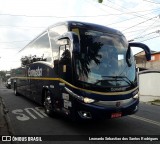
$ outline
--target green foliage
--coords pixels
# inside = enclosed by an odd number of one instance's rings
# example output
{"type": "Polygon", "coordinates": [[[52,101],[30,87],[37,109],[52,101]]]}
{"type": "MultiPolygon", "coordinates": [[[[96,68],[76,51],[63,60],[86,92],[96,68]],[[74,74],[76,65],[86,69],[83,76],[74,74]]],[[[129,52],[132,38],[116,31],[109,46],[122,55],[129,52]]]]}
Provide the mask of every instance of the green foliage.
{"type": "Polygon", "coordinates": [[[99,3],[102,3],[104,1],[102,0],[98,0],[99,3]]]}
{"type": "Polygon", "coordinates": [[[6,76],[6,71],[0,71],[0,78],[2,78],[2,81],[6,81],[8,78],[8,76],[6,76]]]}
{"type": "Polygon", "coordinates": [[[4,71],[0,71],[0,76],[4,82],[5,79],[5,72],[4,71]]]}
{"type": "Polygon", "coordinates": [[[3,77],[5,76],[5,71],[0,71],[0,76],[3,77]]]}

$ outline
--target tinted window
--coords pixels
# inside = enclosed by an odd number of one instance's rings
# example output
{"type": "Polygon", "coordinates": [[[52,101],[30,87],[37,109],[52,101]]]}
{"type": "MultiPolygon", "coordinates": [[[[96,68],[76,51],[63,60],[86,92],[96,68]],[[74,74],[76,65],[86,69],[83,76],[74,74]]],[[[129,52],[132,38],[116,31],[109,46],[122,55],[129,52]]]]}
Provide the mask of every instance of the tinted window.
{"type": "Polygon", "coordinates": [[[33,43],[31,49],[30,47],[31,55],[32,59],[36,61],[40,61],[39,60],[51,62],[52,60],[52,53],[49,42],[48,34],[47,33],[43,35],[39,38],[33,43]]]}
{"type": "MultiPolygon", "coordinates": [[[[76,62],[76,66],[77,70],[78,80],[84,82],[104,87],[105,86],[114,86],[116,87],[121,86],[125,86],[132,85],[130,84],[136,82],[136,77],[135,66],[133,63],[131,67],[127,65],[125,57],[126,57],[127,48],[127,43],[126,39],[122,36],[114,35],[115,34],[110,34],[99,31],[86,29],[84,28],[80,28],[76,30],[80,38],[81,50],[81,54],[77,57],[76,62]]],[[[134,58],[132,54],[131,57],[131,62],[134,63],[134,58]]]]}
{"type": "Polygon", "coordinates": [[[49,32],[51,43],[53,54],[53,58],[54,60],[58,59],[58,56],[59,48],[56,42],[58,37],[63,34],[67,32],[68,30],[66,26],[64,25],[59,25],[61,26],[56,26],[49,30],[49,32]]]}

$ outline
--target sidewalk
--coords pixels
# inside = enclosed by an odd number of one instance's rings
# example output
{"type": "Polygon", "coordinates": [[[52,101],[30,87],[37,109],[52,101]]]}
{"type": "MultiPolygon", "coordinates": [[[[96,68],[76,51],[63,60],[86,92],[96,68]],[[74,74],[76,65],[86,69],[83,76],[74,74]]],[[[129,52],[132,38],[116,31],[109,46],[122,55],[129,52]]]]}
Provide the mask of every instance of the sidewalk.
{"type": "MultiPolygon", "coordinates": [[[[2,141],[2,136],[5,136],[14,135],[14,133],[11,126],[10,120],[8,115],[8,111],[5,106],[3,99],[0,97],[0,134],[1,138],[0,136],[0,141],[2,141]]],[[[4,142],[7,144],[11,144],[11,142],[4,142]]]]}
{"type": "Polygon", "coordinates": [[[140,95],[140,102],[149,103],[149,104],[158,105],[160,106],[160,96],[152,96],[140,95]],[[155,100],[159,100],[159,102],[154,102],[155,100]]]}

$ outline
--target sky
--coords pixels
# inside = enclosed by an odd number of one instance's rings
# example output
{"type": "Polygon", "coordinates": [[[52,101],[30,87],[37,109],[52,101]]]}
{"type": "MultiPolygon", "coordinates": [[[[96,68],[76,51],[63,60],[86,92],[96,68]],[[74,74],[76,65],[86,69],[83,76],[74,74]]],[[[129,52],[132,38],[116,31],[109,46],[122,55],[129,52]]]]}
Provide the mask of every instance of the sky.
{"type": "MultiPolygon", "coordinates": [[[[49,26],[61,21],[72,20],[94,23],[102,25],[116,29],[122,32],[126,36],[127,40],[134,40],[134,42],[141,42],[149,46],[151,50],[160,51],[160,0],[103,0],[103,3],[98,3],[98,0],[0,0],[0,70],[9,70],[14,68],[14,58],[19,51],[39,34],[43,31],[49,26]]],[[[132,49],[134,54],[142,50],[135,48],[137,49],[132,49]]]]}

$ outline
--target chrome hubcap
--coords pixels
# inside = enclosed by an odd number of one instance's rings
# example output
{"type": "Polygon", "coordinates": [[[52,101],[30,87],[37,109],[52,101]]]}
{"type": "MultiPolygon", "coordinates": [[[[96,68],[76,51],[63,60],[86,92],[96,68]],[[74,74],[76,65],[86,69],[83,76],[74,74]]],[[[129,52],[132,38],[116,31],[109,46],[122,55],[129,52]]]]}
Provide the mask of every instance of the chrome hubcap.
{"type": "Polygon", "coordinates": [[[51,110],[51,100],[50,96],[47,96],[44,103],[45,108],[47,113],[49,113],[51,110]]]}

